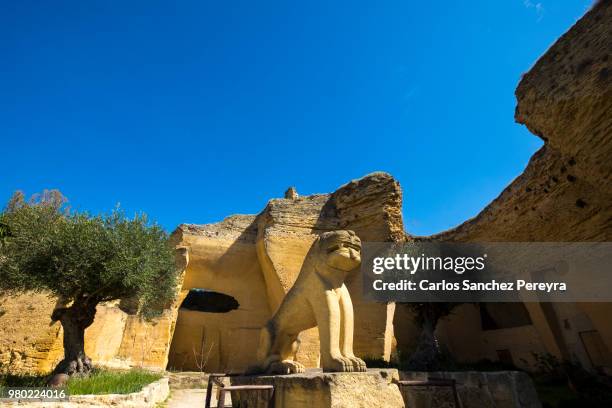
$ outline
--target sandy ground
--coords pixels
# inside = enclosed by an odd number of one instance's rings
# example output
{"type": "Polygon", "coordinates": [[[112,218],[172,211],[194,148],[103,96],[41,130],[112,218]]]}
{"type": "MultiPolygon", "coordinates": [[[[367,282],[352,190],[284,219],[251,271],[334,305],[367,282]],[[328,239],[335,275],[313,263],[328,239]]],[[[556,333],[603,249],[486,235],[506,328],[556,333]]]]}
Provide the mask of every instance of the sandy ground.
{"type": "MultiPolygon", "coordinates": [[[[167,408],[181,408],[204,407],[206,393],[206,389],[174,389],[172,392],[167,402],[167,408]]],[[[216,395],[213,395],[211,406],[217,408],[216,395]]],[[[226,399],[225,405],[229,407],[231,406],[231,402],[229,396],[226,399]]]]}

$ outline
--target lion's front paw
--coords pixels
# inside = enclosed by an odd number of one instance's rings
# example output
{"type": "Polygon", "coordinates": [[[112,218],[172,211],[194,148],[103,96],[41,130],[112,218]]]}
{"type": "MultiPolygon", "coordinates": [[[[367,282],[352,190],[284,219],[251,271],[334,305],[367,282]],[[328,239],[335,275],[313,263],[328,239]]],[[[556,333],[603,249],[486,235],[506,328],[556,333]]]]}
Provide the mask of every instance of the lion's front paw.
{"type": "Polygon", "coordinates": [[[353,362],[349,359],[340,355],[336,356],[332,356],[323,363],[323,372],[350,372],[354,371],[353,362]]]}
{"type": "Polygon", "coordinates": [[[351,357],[347,357],[352,363],[353,367],[353,371],[358,372],[363,372],[367,371],[367,367],[365,362],[361,359],[357,357],[353,356],[349,356],[351,357]]]}
{"type": "Polygon", "coordinates": [[[270,365],[268,372],[275,375],[285,375],[290,374],[301,373],[305,372],[305,367],[301,363],[291,360],[285,360],[281,361],[275,362],[270,365]]]}

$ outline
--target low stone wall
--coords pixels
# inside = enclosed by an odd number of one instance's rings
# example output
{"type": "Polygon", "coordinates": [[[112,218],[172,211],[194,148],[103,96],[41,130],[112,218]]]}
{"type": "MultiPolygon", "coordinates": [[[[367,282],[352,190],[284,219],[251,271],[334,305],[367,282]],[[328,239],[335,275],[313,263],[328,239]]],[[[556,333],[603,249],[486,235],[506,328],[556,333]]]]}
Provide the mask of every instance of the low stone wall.
{"type": "MultiPolygon", "coordinates": [[[[429,378],[436,378],[455,379],[457,383],[457,389],[463,408],[540,408],[541,404],[531,378],[525,372],[511,371],[487,372],[470,371],[466,372],[400,372],[400,380],[425,380],[429,378]]],[[[432,387],[428,389],[424,387],[399,387],[407,407],[414,408],[440,408],[453,407],[453,395],[450,387],[432,387]]]]}
{"type": "Polygon", "coordinates": [[[107,407],[134,408],[153,408],[159,403],[165,401],[169,394],[169,387],[168,378],[163,378],[146,386],[139,392],[127,394],[78,395],[76,396],[71,396],[67,402],[13,402],[3,403],[3,406],[25,408],[97,408],[107,407]]]}
{"type": "Polygon", "coordinates": [[[178,389],[190,389],[205,388],[207,387],[209,375],[206,373],[190,371],[185,371],[183,372],[168,372],[167,374],[169,381],[169,386],[171,390],[178,389]]]}

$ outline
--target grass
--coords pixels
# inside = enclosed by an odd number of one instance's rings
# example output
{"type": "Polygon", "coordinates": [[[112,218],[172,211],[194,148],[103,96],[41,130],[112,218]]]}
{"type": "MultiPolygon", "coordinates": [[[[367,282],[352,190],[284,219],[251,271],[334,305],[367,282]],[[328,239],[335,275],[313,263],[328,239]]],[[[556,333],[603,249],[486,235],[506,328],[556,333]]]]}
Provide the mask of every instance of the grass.
{"type": "Polygon", "coordinates": [[[84,377],[74,377],[69,380],[67,386],[70,395],[95,394],[126,394],[140,391],[145,386],[155,381],[159,380],[162,376],[161,374],[139,369],[135,369],[128,371],[102,370],[96,370],[88,376],[84,377]]]}
{"type": "MultiPolygon", "coordinates": [[[[81,377],[76,375],[68,380],[67,387],[70,395],[97,394],[126,394],[140,391],[145,386],[162,378],[162,374],[139,369],[134,369],[127,371],[98,369],[94,369],[90,375],[81,377]]],[[[48,376],[30,376],[8,375],[0,375],[0,387],[41,387],[45,385],[48,376]]]]}

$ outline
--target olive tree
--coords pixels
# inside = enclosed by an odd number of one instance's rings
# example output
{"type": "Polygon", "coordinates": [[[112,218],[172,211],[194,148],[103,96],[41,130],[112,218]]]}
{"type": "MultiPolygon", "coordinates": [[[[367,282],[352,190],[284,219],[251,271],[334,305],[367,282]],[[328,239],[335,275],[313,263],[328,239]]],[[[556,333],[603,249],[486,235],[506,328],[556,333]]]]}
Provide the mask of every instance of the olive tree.
{"type": "Polygon", "coordinates": [[[55,368],[54,373],[86,373],[92,369],[92,361],[85,355],[84,342],[84,330],[93,323],[97,305],[102,302],[128,298],[139,298],[139,312],[148,318],[160,313],[175,297],[177,271],[174,264],[174,254],[163,229],[148,222],[146,216],[140,215],[130,219],[117,209],[107,215],[92,216],[71,210],[67,207],[65,198],[57,191],[46,191],[26,202],[23,195],[19,193],[13,196],[0,218],[4,232],[3,243],[0,247],[0,291],[10,294],[16,294],[28,291],[45,293],[58,298],[62,304],[53,311],[51,319],[61,323],[64,335],[64,358],[55,368]]]}

